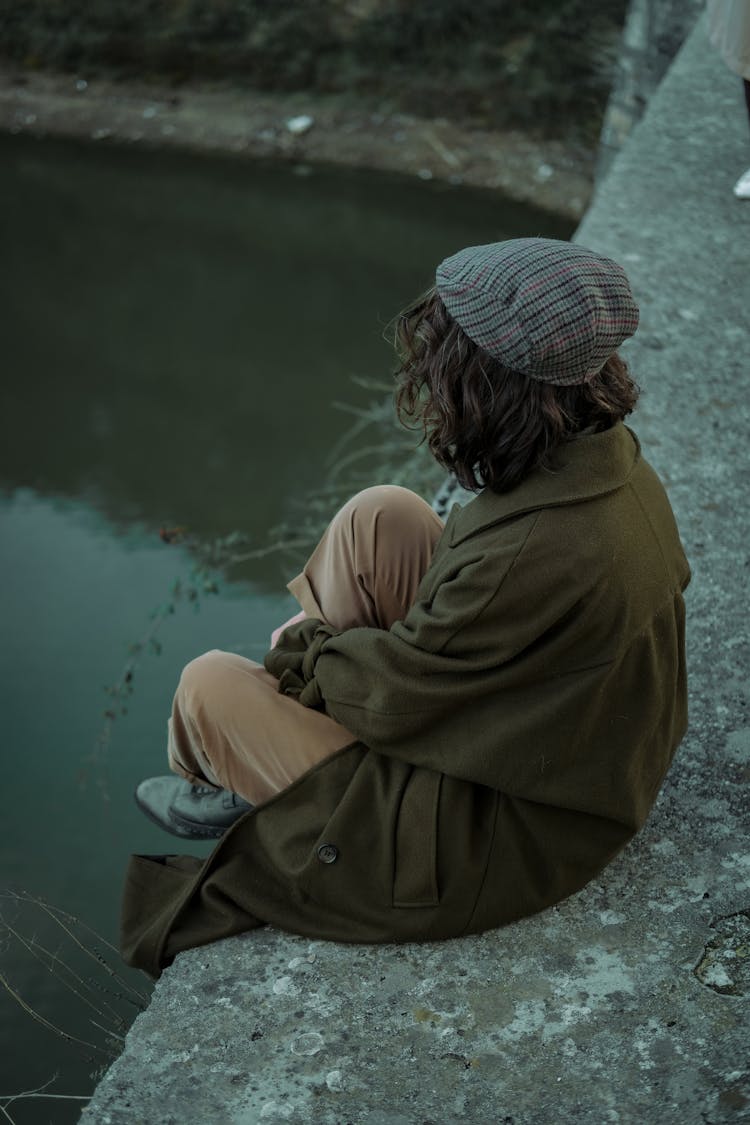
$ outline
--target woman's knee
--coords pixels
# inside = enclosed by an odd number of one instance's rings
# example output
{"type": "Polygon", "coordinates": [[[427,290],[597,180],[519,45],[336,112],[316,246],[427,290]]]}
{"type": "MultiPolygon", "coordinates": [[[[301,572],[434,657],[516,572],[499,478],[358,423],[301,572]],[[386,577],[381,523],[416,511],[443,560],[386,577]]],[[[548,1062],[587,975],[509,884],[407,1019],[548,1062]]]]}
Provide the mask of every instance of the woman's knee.
{"type": "Polygon", "coordinates": [[[340,511],[339,515],[352,525],[355,535],[361,530],[370,531],[376,523],[379,533],[400,538],[404,535],[414,534],[416,529],[425,529],[436,538],[442,530],[442,522],[427,502],[415,492],[398,485],[376,485],[363,490],[353,496],[340,511]]]}
{"type": "Polygon", "coordinates": [[[236,677],[237,663],[243,659],[234,654],[215,649],[206,652],[189,662],[183,669],[176,692],[176,702],[182,710],[192,713],[211,711],[219,704],[224,702],[227,693],[236,677]]]}
{"type": "Polygon", "coordinates": [[[228,654],[216,649],[205,652],[185,665],[182,671],[179,683],[179,689],[185,693],[190,694],[212,680],[218,675],[220,675],[225,663],[224,659],[228,654]]]}
{"type": "Polygon", "coordinates": [[[345,509],[362,512],[364,514],[371,514],[377,511],[388,509],[401,510],[425,504],[424,500],[416,493],[402,486],[387,484],[371,486],[362,490],[351,497],[344,506],[345,509]]]}

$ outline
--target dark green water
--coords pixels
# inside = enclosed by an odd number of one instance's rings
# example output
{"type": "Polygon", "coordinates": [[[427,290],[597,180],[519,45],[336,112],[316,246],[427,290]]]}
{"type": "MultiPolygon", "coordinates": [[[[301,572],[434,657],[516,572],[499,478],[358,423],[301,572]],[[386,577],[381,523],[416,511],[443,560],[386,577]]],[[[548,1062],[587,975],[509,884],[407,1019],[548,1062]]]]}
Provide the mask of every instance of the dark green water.
{"type": "MultiPolygon", "coordinates": [[[[186,546],[161,542],[159,527],[185,525],[200,544],[239,528],[258,547],[281,520],[293,526],[308,490],[325,486],[327,454],[346,429],[346,415],[332,408],[335,399],[362,406],[374,397],[350,377],[388,378],[392,361],[381,328],[399,307],[429,283],[436,262],[463,245],[531,233],[567,238],[571,227],[495,196],[380,176],[321,171],[302,177],[291,169],[0,136],[0,583],[3,822],[0,887],[31,893],[80,917],[110,940],[115,940],[121,876],[129,853],[169,851],[180,844],[143,819],[130,797],[139,778],[164,771],[165,721],[179,670],[194,654],[218,646],[261,660],[271,629],[295,609],[283,586],[295,561],[271,556],[220,577],[218,593],[178,607],[159,632],[162,652],[141,658],[127,715],[117,718],[106,753],[95,766],[88,761],[102,729],[106,694],[128,661],[128,649],[149,627],[149,613],[166,601],[177,577],[188,582],[196,557],[186,546]]],[[[101,1050],[81,1051],[35,1022],[0,988],[0,1096],[31,1089],[60,1074],[50,1092],[85,1094],[106,1058],[101,1050]]],[[[107,1044],[99,1019],[7,929],[0,928],[0,973],[46,1019],[101,1048],[107,1044]]],[[[36,907],[0,898],[0,915],[21,934],[107,986],[114,982],[36,907]]],[[[81,1103],[28,1100],[12,1105],[14,1121],[75,1121],[81,1103]]],[[[128,1020],[135,1013],[127,1003],[112,1001],[128,1020]]]]}

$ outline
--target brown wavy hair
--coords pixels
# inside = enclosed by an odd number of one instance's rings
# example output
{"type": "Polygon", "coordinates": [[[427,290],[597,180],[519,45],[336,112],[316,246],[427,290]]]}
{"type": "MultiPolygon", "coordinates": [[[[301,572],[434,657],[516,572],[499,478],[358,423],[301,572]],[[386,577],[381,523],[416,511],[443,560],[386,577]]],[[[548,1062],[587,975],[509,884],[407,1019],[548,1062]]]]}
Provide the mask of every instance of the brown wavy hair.
{"type": "Polygon", "coordinates": [[[640,392],[625,363],[615,352],[598,374],[584,384],[564,387],[541,382],[508,368],[472,341],[453,319],[433,287],[395,319],[394,341],[398,357],[396,404],[399,420],[408,428],[421,428],[432,455],[467,488],[475,492],[486,486],[497,492],[509,491],[536,467],[555,470],[555,450],[585,429],[605,430],[632,412],[640,392]]]}

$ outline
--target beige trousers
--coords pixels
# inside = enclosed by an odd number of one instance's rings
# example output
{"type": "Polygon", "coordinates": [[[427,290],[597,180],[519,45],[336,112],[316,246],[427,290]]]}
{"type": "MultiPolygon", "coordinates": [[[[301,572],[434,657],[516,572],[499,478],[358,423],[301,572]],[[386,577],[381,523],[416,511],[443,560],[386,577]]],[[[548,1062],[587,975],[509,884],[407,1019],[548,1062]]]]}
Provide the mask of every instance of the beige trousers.
{"type": "MultiPolygon", "coordinates": [[[[319,762],[355,740],[355,736],[324,713],[303,707],[293,698],[279,694],[276,680],[260,664],[235,654],[213,650],[192,661],[184,669],[175,695],[169,727],[168,752],[170,768],[188,780],[231,789],[256,806],[275,795],[319,762]]],[[[385,629],[406,615],[444,525],[426,502],[409,490],[396,486],[377,486],[356,494],[336,514],[304,568],[288,586],[309,618],[317,617],[339,630],[365,625],[385,629]]]]}

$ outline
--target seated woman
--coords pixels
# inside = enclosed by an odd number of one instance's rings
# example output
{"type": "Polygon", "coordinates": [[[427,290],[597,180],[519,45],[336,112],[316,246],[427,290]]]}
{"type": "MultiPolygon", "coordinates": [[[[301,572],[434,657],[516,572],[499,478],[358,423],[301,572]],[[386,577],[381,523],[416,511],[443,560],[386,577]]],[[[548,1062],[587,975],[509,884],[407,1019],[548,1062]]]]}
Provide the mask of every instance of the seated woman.
{"type": "Polygon", "coordinates": [[[690,575],[666,492],[624,422],[639,393],[615,349],[637,329],[638,314],[625,273],[617,263],[575,244],[531,237],[464,249],[438,266],[435,286],[397,319],[400,415],[423,426],[431,452],[477,498],[451,511],[445,527],[427,503],[406,489],[387,485],[365,490],[338,512],[300,575],[289,584],[303,611],[277,637],[263,667],[234,654],[211,651],[186,666],[176,693],[169,732],[169,762],[178,777],[153,778],[138,786],[137,801],[152,818],[180,836],[222,836],[207,864],[189,857],[132,857],[123,912],[123,955],[155,975],[183,949],[268,923],[313,937],[350,941],[432,940],[481,931],[539,911],[578,890],[610,861],[644,823],[687,724],[683,592],[690,575]]]}

